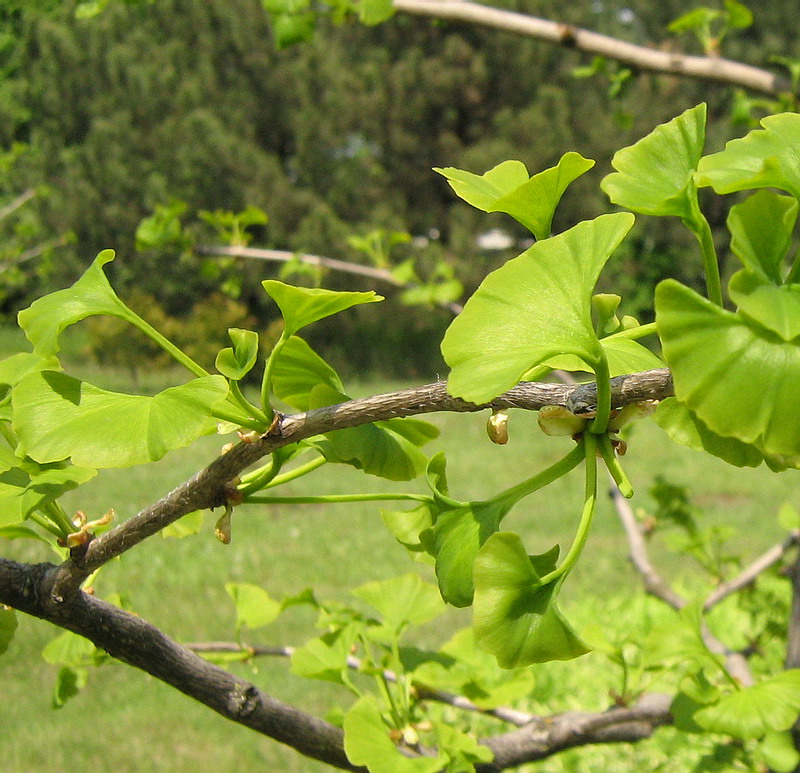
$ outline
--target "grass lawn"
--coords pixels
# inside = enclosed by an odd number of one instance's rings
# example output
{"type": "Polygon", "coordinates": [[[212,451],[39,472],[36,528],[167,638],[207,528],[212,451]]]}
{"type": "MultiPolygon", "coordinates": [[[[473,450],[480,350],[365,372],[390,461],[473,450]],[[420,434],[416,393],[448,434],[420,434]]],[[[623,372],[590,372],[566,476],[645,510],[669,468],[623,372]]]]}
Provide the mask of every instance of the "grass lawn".
{"type": "MultiPolygon", "coordinates": [[[[313,585],[319,598],[345,598],[349,587],[413,570],[432,580],[431,568],[411,561],[382,525],[377,503],[240,508],[233,517],[233,544],[224,546],[213,537],[213,515],[199,534],[181,540],[153,537],[104,569],[96,585],[98,594],[123,593],[132,609],[180,641],[233,640],[234,610],[223,586],[227,580],[260,583],[277,599],[313,585]]],[[[40,621],[21,618],[18,633],[1,661],[0,745],[4,772],[60,773],[65,770],[152,771],[315,771],[323,768],[250,731],[234,725],[148,676],[118,664],[93,671],[83,692],[58,711],[49,708],[56,670],[40,658],[41,648],[59,631],[40,621]]],[[[637,491],[634,506],[648,512],[654,506],[648,490],[657,474],[690,488],[694,503],[704,511],[703,524],[731,524],[740,530],[731,543],[751,557],[781,535],[775,515],[784,500],[799,506],[796,471],[777,476],[765,469],[740,470],[672,444],[652,423],[635,428],[625,466],[637,491]]],[[[484,434],[485,414],[431,416],[443,434],[429,449],[446,451],[451,494],[458,499],[479,499],[517,482],[569,450],[571,440],[542,436],[532,415],[511,415],[511,442],[502,448],[491,444],[484,434]]],[[[629,623],[644,603],[627,559],[625,542],[610,503],[603,497],[583,559],[564,587],[562,606],[577,628],[594,621],[613,626],[629,623]]],[[[166,493],[212,459],[225,440],[211,437],[146,468],[106,472],[68,497],[67,507],[97,517],[113,506],[120,521],[166,493]]],[[[582,482],[577,472],[522,502],[503,525],[522,534],[530,552],[542,552],[557,542],[568,545],[578,519],[582,482]]],[[[327,684],[309,684],[290,675],[286,661],[262,660],[233,668],[275,696],[321,714],[337,703],[348,706],[350,695],[327,684]]],[[[537,670],[541,684],[563,681],[562,696],[548,710],[607,705],[607,689],[597,686],[597,677],[609,668],[592,654],[575,662],[537,670]]],[[[404,490],[408,487],[367,477],[349,468],[329,466],[281,489],[282,495],[404,490]]],[[[251,644],[299,644],[314,631],[311,614],[299,609],[247,637],[251,644]]],[[[614,747],[604,751],[602,767],[574,767],[556,761],[536,770],[656,770],[637,756],[650,754],[647,745],[614,747]]],[[[690,588],[700,580],[690,564],[656,546],[652,554],[665,573],[690,588]]],[[[446,639],[454,627],[469,623],[468,611],[457,611],[422,631],[420,645],[432,646],[446,639]]],[[[18,541],[1,545],[4,555],[27,561],[53,560],[46,547],[18,541]]],[[[673,740],[666,730],[659,734],[662,759],[673,740]]],[[[358,394],[386,390],[394,385],[360,385],[358,394]]],[[[659,770],[683,770],[674,759],[659,770]]],[[[423,482],[414,482],[413,491],[425,491],[423,482]]]]}

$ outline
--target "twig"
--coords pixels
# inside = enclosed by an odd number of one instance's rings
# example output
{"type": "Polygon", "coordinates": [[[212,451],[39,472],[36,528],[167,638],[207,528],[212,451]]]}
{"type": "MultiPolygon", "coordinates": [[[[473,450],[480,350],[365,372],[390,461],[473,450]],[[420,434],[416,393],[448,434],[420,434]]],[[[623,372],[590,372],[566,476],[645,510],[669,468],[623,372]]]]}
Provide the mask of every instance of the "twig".
{"type": "MultiPolygon", "coordinates": [[[[399,281],[389,270],[311,254],[272,249],[257,248],[242,246],[229,246],[199,245],[194,248],[196,252],[203,255],[240,257],[288,263],[295,260],[305,264],[369,278],[403,289],[411,289],[419,285],[399,281]]],[[[449,302],[439,305],[457,316],[463,309],[462,305],[456,302],[449,302]]]]}
{"type": "Polygon", "coordinates": [[[642,530],[630,504],[622,495],[616,485],[612,483],[609,493],[626,534],[632,563],[641,577],[647,593],[663,601],[675,610],[680,610],[687,602],[679,596],[660,575],[651,563],[642,530]]]}
{"type": "Polygon", "coordinates": [[[485,6],[465,0],[393,0],[394,7],[399,11],[411,14],[463,21],[513,32],[615,60],[639,70],[668,74],[734,85],[776,97],[791,90],[790,82],[785,78],[763,69],[719,57],[688,55],[636,45],[574,26],[501,9],[485,6]]]}
{"type": "MultiPolygon", "coordinates": [[[[447,704],[460,709],[484,714],[518,726],[523,726],[539,719],[536,715],[506,707],[499,707],[491,709],[483,708],[463,696],[436,689],[414,681],[413,685],[420,700],[430,700],[447,704]]],[[[267,656],[290,657],[294,654],[295,648],[290,646],[252,646],[244,644],[240,645],[233,642],[202,642],[185,644],[187,648],[198,653],[241,653],[251,657],[267,656]]],[[[348,667],[357,671],[361,668],[362,660],[350,654],[347,658],[348,667]]],[[[386,680],[393,683],[398,681],[397,673],[389,669],[385,669],[382,674],[386,680]]]]}
{"type": "Polygon", "coordinates": [[[797,545],[800,540],[800,530],[795,530],[781,543],[775,545],[766,551],[734,578],[729,581],[720,584],[706,599],[703,606],[704,611],[708,611],[727,597],[750,584],[764,571],[779,561],[792,548],[797,545]]]}
{"type": "MultiPolygon", "coordinates": [[[[663,601],[676,611],[686,606],[687,601],[676,593],[671,588],[655,569],[649,559],[647,548],[641,529],[629,504],[613,482],[609,492],[625,531],[633,564],[642,578],[645,590],[649,594],[663,601]]],[[[732,650],[713,634],[704,621],[701,632],[705,643],[710,651],[726,656],[726,669],[743,685],[748,686],[755,682],[744,654],[732,650]]]]}
{"type": "MultiPolygon", "coordinates": [[[[226,505],[225,485],[257,460],[279,448],[319,434],[391,418],[419,415],[442,411],[473,412],[488,408],[518,408],[535,411],[546,405],[593,405],[597,386],[593,383],[574,385],[524,382],[484,406],[475,405],[448,395],[445,381],[424,386],[347,402],[289,416],[279,416],[275,426],[254,441],[241,443],[160,500],[118,526],[73,551],[69,559],[57,569],[58,576],[52,586],[53,604],[61,604],[78,591],[81,582],[99,567],[190,512],[226,505]]],[[[658,369],[612,379],[612,403],[615,407],[646,399],[663,399],[673,394],[671,374],[667,369],[658,369]]]]}
{"type": "Polygon", "coordinates": [[[36,194],[35,190],[29,189],[19,195],[5,206],[0,209],[0,220],[4,219],[33,198],[36,194]]]}

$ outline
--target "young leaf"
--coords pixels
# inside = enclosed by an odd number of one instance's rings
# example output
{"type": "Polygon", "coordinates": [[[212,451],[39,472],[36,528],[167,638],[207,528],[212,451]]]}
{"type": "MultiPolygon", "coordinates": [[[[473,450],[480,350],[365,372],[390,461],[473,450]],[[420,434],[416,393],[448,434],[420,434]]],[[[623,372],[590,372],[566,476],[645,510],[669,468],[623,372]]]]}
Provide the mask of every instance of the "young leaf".
{"type": "Polygon", "coordinates": [[[266,590],[256,585],[248,583],[231,583],[225,585],[226,591],[233,601],[236,609],[236,627],[238,631],[243,625],[251,629],[262,627],[274,621],[280,614],[282,608],[280,603],[271,598],[266,590]]]}
{"type": "Polygon", "coordinates": [[[85,668],[74,668],[67,666],[63,666],[58,672],[54,689],[52,701],[52,708],[57,709],[62,708],[68,700],[76,696],[85,686],[89,677],[85,668]]]}
{"type": "Polygon", "coordinates": [[[762,129],[753,130],[744,137],[727,142],[724,150],[705,157],[699,162],[696,180],[698,186],[711,186],[717,193],[724,194],[742,190],[760,188],[775,188],[789,192],[796,199],[800,199],[800,154],[796,151],[800,140],[800,115],[793,113],[783,113],[766,117],[761,120],[762,129]]]}
{"type": "Polygon", "coordinates": [[[224,348],[218,353],[215,366],[220,373],[230,380],[239,381],[252,369],[256,362],[258,355],[258,334],[253,331],[234,328],[230,328],[228,332],[234,347],[224,348]]]}
{"type": "Polygon", "coordinates": [[[49,641],[42,651],[42,656],[46,662],[52,665],[81,666],[91,660],[95,653],[96,647],[90,640],[69,631],[65,631],[49,641]]]}
{"type": "MultiPolygon", "coordinates": [[[[420,438],[419,433],[412,431],[415,439],[411,441],[402,434],[405,430],[402,423],[407,419],[393,419],[339,430],[325,434],[326,443],[317,443],[318,448],[329,462],[337,462],[349,464],[369,474],[393,480],[412,480],[425,470],[429,459],[417,448],[417,442],[420,438]]],[[[309,407],[316,408],[343,402],[348,397],[321,383],[311,391],[309,407]]]]}
{"type": "Polygon", "coordinates": [[[346,714],[343,722],[345,751],[351,764],[366,766],[370,773],[435,773],[444,769],[448,759],[440,752],[437,757],[421,757],[411,758],[404,756],[390,739],[388,729],[383,721],[375,697],[366,694],[358,700],[346,714]]]}
{"type": "Polygon", "coordinates": [[[366,25],[371,26],[379,24],[391,18],[394,14],[395,10],[391,0],[363,0],[358,4],[359,14],[359,19],[366,25]]]}
{"type": "Polygon", "coordinates": [[[673,280],[665,280],[656,288],[656,319],[666,361],[672,370],[676,395],[712,432],[754,445],[764,453],[793,456],[800,454],[800,415],[796,410],[797,383],[800,378],[800,347],[795,343],[785,342],[749,323],[742,317],[724,310],[673,280]]]}
{"type": "Polygon", "coordinates": [[[104,314],[118,317],[131,322],[139,318],[119,300],[103,272],[103,266],[115,258],[114,250],[103,250],[82,277],[69,288],[55,292],[38,299],[28,308],[19,313],[18,318],[21,327],[38,355],[45,356],[56,354],[59,350],[58,336],[69,326],[92,315],[104,314]]]}
{"type": "Polygon", "coordinates": [[[733,275],[729,283],[729,296],[738,307],[740,312],[777,334],[785,341],[791,341],[800,335],[800,285],[796,284],[777,286],[760,274],[743,268],[733,275]]]}
{"type": "Polygon", "coordinates": [[[370,582],[353,590],[352,594],[373,607],[380,613],[383,624],[391,630],[397,638],[408,625],[419,625],[435,618],[443,613],[445,609],[436,587],[422,581],[417,574],[408,574],[383,581],[370,582]]]}
{"type": "Polygon", "coordinates": [[[692,175],[696,169],[702,153],[705,137],[706,105],[701,103],[667,123],[659,126],[632,146],[618,151],[612,159],[612,165],[617,171],[606,176],[600,186],[612,202],[641,214],[652,215],[673,215],[692,222],[694,218],[696,195],[692,181],[692,175]]]}
{"type": "Polygon", "coordinates": [[[787,731],[793,726],[800,711],[800,669],[790,669],[756,684],[725,696],[716,704],[702,709],[694,714],[695,721],[709,732],[722,733],[738,738],[759,738],[772,731],[787,731]]]}
{"type": "Polygon", "coordinates": [[[0,607],[0,655],[5,654],[17,628],[18,624],[15,610],[8,608],[0,607]]]}
{"type": "Polygon", "coordinates": [[[356,625],[349,625],[342,629],[324,634],[320,637],[313,639],[294,651],[291,657],[291,672],[295,675],[310,679],[315,679],[342,685],[348,685],[348,658],[358,633],[356,625]]]}
{"type": "Polygon", "coordinates": [[[633,225],[634,217],[629,213],[615,213],[580,223],[562,234],[536,243],[529,250],[488,275],[446,332],[441,349],[451,369],[448,385],[451,394],[477,404],[486,402],[514,386],[528,370],[558,354],[574,353],[592,366],[603,356],[591,319],[591,295],[602,267],[633,225]]]}
{"type": "Polygon", "coordinates": [[[34,510],[46,502],[55,500],[67,491],[71,490],[88,481],[96,475],[96,470],[77,466],[62,462],[41,465],[27,458],[22,460],[9,449],[0,447],[0,527],[20,523],[34,510]]]}
{"type": "Polygon", "coordinates": [[[475,594],[473,622],[479,646],[496,656],[501,668],[514,668],[554,660],[568,660],[581,656],[589,651],[562,616],[556,605],[555,600],[563,578],[543,586],[538,579],[555,568],[558,548],[540,556],[528,556],[519,537],[513,533],[499,532],[490,537],[478,554],[475,563],[475,594]]]}
{"type": "Polygon", "coordinates": [[[653,417],[657,425],[666,432],[673,441],[698,451],[705,451],[737,467],[758,467],[765,458],[757,448],[731,437],[723,437],[714,433],[684,405],[674,398],[667,398],[659,404],[653,417]]]}
{"type": "Polygon", "coordinates": [[[279,307],[285,322],[284,338],[288,338],[307,325],[357,305],[381,301],[384,297],[376,295],[375,291],[363,292],[341,292],[315,288],[311,289],[295,287],[275,280],[264,280],[262,285],[267,293],[279,307]]]}
{"type": "Polygon", "coordinates": [[[424,550],[420,537],[421,532],[432,526],[431,506],[424,503],[409,511],[381,511],[382,520],[394,537],[408,550],[413,553],[419,553],[424,550]]]}
{"type": "Polygon", "coordinates": [[[291,336],[285,342],[274,362],[272,374],[272,386],[275,396],[296,410],[307,411],[310,406],[310,394],[315,386],[322,384],[339,393],[343,392],[343,386],[337,372],[321,358],[302,338],[291,336]]]}
{"type": "Polygon", "coordinates": [[[538,240],[549,237],[554,212],[566,188],[576,179],[594,166],[594,161],[585,158],[575,152],[567,152],[556,165],[529,178],[525,165],[518,161],[505,161],[481,176],[454,168],[434,169],[446,177],[457,195],[475,207],[487,212],[506,212],[531,231],[538,240]]]}
{"type": "Polygon", "coordinates": [[[792,773],[800,763],[800,753],[795,747],[792,733],[788,731],[767,733],[757,748],[767,767],[776,773],[792,773]]]}
{"type": "Polygon", "coordinates": [[[71,457],[75,464],[94,468],[125,467],[157,460],[171,450],[187,446],[200,436],[214,431],[215,424],[210,411],[227,396],[227,384],[222,376],[210,376],[196,379],[184,385],[167,389],[152,397],[115,393],[103,390],[63,374],[49,371],[28,376],[16,386],[12,395],[14,429],[20,440],[19,453],[28,455],[40,463],[58,461],[71,457]]]}
{"type": "Polygon", "coordinates": [[[781,262],[786,255],[791,243],[792,235],[798,212],[798,201],[793,198],[780,195],[772,191],[761,190],[744,201],[732,207],[727,219],[727,225],[731,235],[731,250],[739,257],[746,268],[779,286],[783,281],[780,271],[781,262]]]}

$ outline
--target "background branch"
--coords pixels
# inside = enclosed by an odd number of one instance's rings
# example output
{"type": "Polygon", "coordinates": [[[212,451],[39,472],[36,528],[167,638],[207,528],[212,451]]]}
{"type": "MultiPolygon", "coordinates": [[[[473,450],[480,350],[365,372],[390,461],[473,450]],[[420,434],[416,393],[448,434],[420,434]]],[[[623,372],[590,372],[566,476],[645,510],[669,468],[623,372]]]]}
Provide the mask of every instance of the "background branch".
{"type": "MultiPolygon", "coordinates": [[[[235,245],[229,246],[197,245],[193,248],[201,255],[239,257],[287,263],[297,261],[305,264],[377,280],[401,289],[409,289],[419,286],[414,284],[401,282],[389,270],[312,254],[272,249],[257,248],[235,245]]],[[[463,308],[461,304],[454,302],[439,304],[455,315],[459,314],[463,308]]]]}
{"type": "Polygon", "coordinates": [[[693,56],[636,45],[574,26],[474,3],[467,0],[393,0],[394,7],[400,12],[466,22],[513,32],[612,59],[640,70],[686,77],[738,86],[775,97],[792,89],[789,81],[766,70],[719,57],[693,56]]]}

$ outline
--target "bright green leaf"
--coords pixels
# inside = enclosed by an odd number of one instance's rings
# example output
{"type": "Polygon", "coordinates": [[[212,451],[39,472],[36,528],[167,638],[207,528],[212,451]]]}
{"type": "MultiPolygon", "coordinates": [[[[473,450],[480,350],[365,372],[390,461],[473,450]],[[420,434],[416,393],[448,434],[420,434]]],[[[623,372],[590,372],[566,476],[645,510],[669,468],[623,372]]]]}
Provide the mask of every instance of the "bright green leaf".
{"type": "Polygon", "coordinates": [[[753,446],[731,437],[723,437],[712,432],[684,405],[674,398],[667,398],[659,404],[653,417],[656,424],[664,430],[673,441],[698,451],[705,451],[737,467],[757,467],[763,460],[763,455],[753,446]]]}
{"type": "Polygon", "coordinates": [[[43,537],[37,532],[27,526],[17,524],[8,526],[0,526],[0,538],[11,540],[18,539],[32,539],[41,541],[49,544],[47,539],[43,537]]]}
{"type": "Polygon", "coordinates": [[[409,758],[402,754],[389,737],[389,730],[383,721],[375,697],[366,694],[356,702],[346,714],[343,722],[344,734],[344,747],[348,758],[353,765],[365,765],[371,773],[436,773],[444,768],[448,758],[441,753],[436,758],[430,757],[409,758]]]}
{"type": "Polygon", "coordinates": [[[561,581],[541,586],[539,579],[546,572],[555,569],[557,549],[536,557],[528,556],[519,537],[512,533],[498,532],[488,539],[475,560],[474,576],[475,580],[474,626],[479,646],[496,656],[500,667],[514,668],[552,660],[568,660],[581,656],[589,651],[562,616],[555,603],[561,581]]]}
{"type": "Polygon", "coordinates": [[[792,733],[788,731],[782,732],[771,732],[767,733],[757,748],[770,771],[777,773],[792,773],[800,763],[800,752],[796,749],[792,733]]]}
{"type": "Polygon", "coordinates": [[[4,654],[7,650],[10,643],[18,626],[15,610],[0,606],[0,655],[4,654]]]}
{"type": "Polygon", "coordinates": [[[114,250],[103,250],[97,257],[89,269],[69,288],[52,293],[37,300],[28,308],[18,314],[19,323],[37,353],[43,356],[53,355],[59,351],[59,335],[69,326],[92,315],[104,314],[118,317],[127,321],[138,320],[137,316],[121,302],[110,285],[103,271],[103,266],[114,259],[114,250]]]}
{"type": "Polygon", "coordinates": [[[288,338],[302,328],[312,323],[357,305],[381,301],[384,297],[376,295],[374,291],[364,292],[341,292],[318,288],[303,288],[291,286],[275,280],[266,280],[261,283],[267,293],[279,307],[285,322],[284,337],[288,338]]]}
{"type": "Polygon", "coordinates": [[[274,362],[272,374],[272,386],[275,396],[296,410],[307,411],[310,406],[310,393],[316,385],[323,384],[339,393],[343,392],[343,386],[336,371],[329,365],[301,338],[293,336],[286,340],[274,362]]]}
{"type": "Polygon", "coordinates": [[[274,621],[279,615],[281,611],[281,604],[270,597],[266,590],[256,585],[248,583],[231,583],[225,585],[226,591],[235,604],[237,618],[236,625],[237,629],[246,626],[251,629],[262,627],[274,621]]]}
{"type": "MultiPolygon", "coordinates": [[[[614,377],[664,367],[664,362],[645,346],[634,340],[624,337],[611,336],[600,340],[600,344],[607,358],[610,376],[614,377]]],[[[574,355],[560,355],[545,361],[548,367],[574,372],[591,370],[589,365],[574,355]]],[[[521,380],[526,380],[526,373],[521,380]]]]}
{"type": "Polygon", "coordinates": [[[781,263],[790,246],[798,211],[798,203],[796,199],[778,194],[772,191],[762,190],[731,208],[726,224],[731,234],[731,249],[742,261],[746,268],[761,275],[775,284],[782,284],[782,279],[780,269],[781,263]]]}
{"type": "Polygon", "coordinates": [[[96,647],[90,640],[69,631],[65,631],[49,641],[42,651],[42,656],[46,662],[52,665],[81,666],[91,660],[95,653],[96,647]]]}
{"type": "Polygon", "coordinates": [[[419,625],[433,619],[443,613],[445,608],[436,587],[424,582],[415,574],[406,574],[388,580],[371,582],[352,590],[353,595],[371,605],[381,614],[383,624],[391,628],[398,636],[408,625],[419,625]]]}
{"type": "Polygon", "coordinates": [[[67,666],[63,666],[58,672],[52,700],[52,708],[57,709],[62,708],[68,700],[76,696],[86,685],[88,678],[87,670],[84,668],[74,668],[67,666]]]}
{"type": "Polygon", "coordinates": [[[228,332],[234,347],[224,348],[218,353],[215,366],[220,373],[229,379],[239,381],[252,369],[256,362],[258,355],[258,334],[253,331],[234,328],[230,328],[228,332]]]}
{"type": "Polygon", "coordinates": [[[296,649],[291,656],[291,670],[293,674],[305,678],[331,682],[342,685],[347,684],[348,658],[356,638],[357,631],[355,626],[347,626],[343,629],[325,634],[309,641],[303,646],[296,649]]]}
{"type": "Polygon", "coordinates": [[[730,28],[737,29],[743,29],[752,25],[753,21],[753,15],[749,8],[737,0],[725,0],[724,3],[727,13],[727,24],[730,28]]]}
{"type": "Polygon", "coordinates": [[[778,519],[780,526],[788,531],[800,530],[800,514],[794,506],[788,502],[784,502],[779,511],[778,515],[778,519]]]}
{"type": "Polygon", "coordinates": [[[591,321],[591,302],[592,292],[602,267],[633,225],[634,217],[629,213],[616,213],[580,223],[562,234],[536,243],[527,251],[487,276],[448,329],[442,343],[442,352],[451,369],[448,388],[453,395],[478,404],[486,402],[514,386],[529,369],[557,355],[571,353],[591,364],[600,361],[601,349],[591,321]]]}
{"type": "Polygon", "coordinates": [[[709,732],[722,733],[738,738],[759,738],[772,731],[786,731],[792,727],[800,713],[800,669],[790,669],[749,687],[744,688],[725,696],[716,704],[696,712],[695,721],[709,732]]]}
{"type": "Polygon", "coordinates": [[[391,18],[394,14],[395,10],[391,0],[362,0],[358,5],[359,19],[366,25],[371,26],[379,24],[391,18]]]}
{"type": "Polygon", "coordinates": [[[463,732],[441,721],[436,727],[437,745],[451,760],[445,770],[449,773],[473,773],[476,763],[490,763],[494,758],[494,754],[488,747],[480,744],[473,736],[463,732]]]}
{"type": "Polygon", "coordinates": [[[705,157],[699,162],[696,178],[697,186],[711,186],[717,193],[724,194],[742,190],[760,188],[775,188],[789,192],[796,199],[800,198],[800,153],[796,150],[800,144],[800,115],[792,112],[766,116],[761,121],[762,129],[753,130],[744,137],[727,142],[724,150],[705,157]]]}
{"type": "Polygon", "coordinates": [[[313,12],[303,14],[282,14],[273,16],[271,20],[272,24],[272,30],[277,50],[281,50],[310,39],[313,35],[316,25],[316,16],[313,12]]]}
{"type": "Polygon", "coordinates": [[[612,202],[638,213],[649,215],[672,215],[691,221],[694,217],[696,195],[692,181],[692,175],[696,169],[702,153],[705,137],[706,105],[702,103],[688,110],[669,122],[659,126],[632,146],[618,151],[612,159],[612,165],[616,171],[603,179],[600,186],[612,202]]]}
{"type": "MultiPolygon", "coordinates": [[[[369,474],[393,480],[410,480],[421,474],[427,466],[428,459],[417,447],[416,443],[409,440],[401,434],[405,429],[397,430],[406,419],[393,419],[334,431],[325,435],[326,443],[317,444],[320,450],[328,461],[349,464],[369,474]]],[[[311,391],[309,408],[318,408],[343,402],[347,397],[324,384],[320,384],[311,391]]],[[[415,441],[419,439],[419,430],[408,428],[413,433],[415,441]]]]}
{"type": "Polygon", "coordinates": [[[785,341],[791,341],[800,335],[800,284],[784,285],[777,286],[757,273],[744,269],[733,274],[729,283],[729,296],[738,307],[740,312],[777,334],[785,341]]]}
{"type": "Polygon", "coordinates": [[[800,414],[796,409],[797,385],[800,381],[800,345],[782,341],[750,324],[743,318],[722,309],[673,280],[665,280],[656,288],[656,319],[666,361],[672,370],[676,395],[712,432],[727,437],[734,437],[767,453],[792,456],[800,455],[800,414]]]}
{"type": "Polygon", "coordinates": [[[25,453],[40,462],[60,461],[70,456],[74,464],[99,468],[131,466],[157,460],[171,450],[187,446],[200,436],[216,429],[210,411],[227,396],[227,384],[222,376],[202,377],[181,386],[169,388],[152,397],[109,392],[60,373],[44,372],[28,376],[15,387],[12,397],[14,429],[20,440],[19,453],[25,453]]]}
{"type": "Polygon", "coordinates": [[[434,169],[447,178],[457,195],[475,207],[487,212],[506,212],[527,228],[540,240],[549,237],[554,212],[566,188],[576,179],[594,166],[594,161],[585,158],[575,152],[567,152],[556,165],[529,178],[527,170],[521,161],[506,161],[480,176],[456,168],[434,169]]]}
{"type": "Polygon", "coordinates": [[[410,551],[417,552],[423,550],[420,538],[421,532],[432,526],[431,507],[424,503],[409,511],[381,511],[382,519],[393,536],[410,551]]]}

